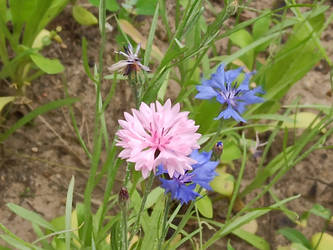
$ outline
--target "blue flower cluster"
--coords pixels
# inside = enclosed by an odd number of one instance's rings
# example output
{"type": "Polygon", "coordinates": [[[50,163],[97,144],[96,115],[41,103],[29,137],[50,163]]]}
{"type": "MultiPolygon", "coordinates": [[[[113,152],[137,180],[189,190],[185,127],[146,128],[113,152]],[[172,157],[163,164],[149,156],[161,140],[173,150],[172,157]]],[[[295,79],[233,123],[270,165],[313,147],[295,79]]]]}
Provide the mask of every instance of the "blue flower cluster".
{"type": "MultiPolygon", "coordinates": [[[[190,157],[198,162],[192,166],[193,170],[189,171],[186,171],[184,175],[175,172],[173,178],[170,179],[160,178],[161,183],[162,181],[161,187],[165,189],[165,193],[171,193],[171,198],[179,200],[183,204],[196,199],[200,194],[195,191],[196,185],[198,185],[208,190],[212,190],[209,184],[217,174],[215,170],[218,164],[218,161],[210,161],[212,155],[212,151],[199,153],[199,150],[194,150],[190,156],[190,157]]],[[[161,176],[168,172],[164,170],[162,164],[158,168],[157,175],[161,176]]]]}
{"type": "Polygon", "coordinates": [[[264,101],[264,99],[255,95],[260,94],[265,94],[261,87],[258,87],[253,89],[249,89],[249,83],[251,76],[256,72],[245,73],[245,77],[243,81],[238,85],[236,81],[235,81],[242,72],[243,69],[241,67],[237,69],[226,71],[224,69],[225,65],[221,64],[217,69],[216,73],[212,74],[211,79],[202,81],[202,85],[197,85],[197,89],[199,92],[195,97],[199,99],[211,99],[215,97],[217,101],[222,104],[226,104],[226,109],[221,112],[215,119],[216,120],[223,118],[223,119],[227,119],[232,118],[238,121],[246,122],[244,118],[240,115],[245,111],[245,106],[250,104],[259,103],[264,101]]]}

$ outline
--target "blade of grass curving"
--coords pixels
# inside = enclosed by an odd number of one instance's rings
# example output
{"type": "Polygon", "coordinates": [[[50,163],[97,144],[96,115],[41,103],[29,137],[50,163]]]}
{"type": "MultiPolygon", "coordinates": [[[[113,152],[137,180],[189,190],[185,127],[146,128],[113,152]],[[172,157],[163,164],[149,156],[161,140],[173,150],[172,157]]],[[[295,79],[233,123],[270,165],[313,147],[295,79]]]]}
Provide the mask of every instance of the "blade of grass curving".
{"type": "Polygon", "coordinates": [[[148,37],[146,48],[144,56],[144,65],[148,65],[149,62],[154,38],[157,25],[159,10],[159,1],[156,5],[155,11],[152,22],[151,21],[151,26],[148,37]]]}
{"type": "MultiPolygon", "coordinates": [[[[305,26],[307,29],[312,35],[313,40],[317,47],[319,51],[325,59],[331,68],[333,65],[333,64],[329,57],[328,56],[325,49],[322,45],[320,41],[320,35],[319,37],[320,32],[324,30],[325,25],[323,25],[322,30],[317,33],[309,22],[307,18],[304,17],[298,7],[293,7],[291,8],[290,8],[296,17],[300,19],[303,22],[305,22],[305,26]]],[[[292,3],[296,5],[295,0],[292,0],[292,3]]],[[[325,6],[319,6],[322,7],[327,7],[325,6]]],[[[332,17],[329,18],[329,19],[330,20],[332,17]]]]}
{"type": "MultiPolygon", "coordinates": [[[[194,212],[192,210],[194,206],[194,202],[192,201],[182,218],[182,219],[175,230],[175,231],[168,241],[164,249],[168,249],[168,248],[170,244],[173,240],[178,234],[178,233],[182,231],[188,221],[194,212]]],[[[170,222],[170,226],[172,225],[171,222],[170,222]]],[[[170,221],[170,219],[168,220],[170,221]]]]}
{"type": "MultiPolygon", "coordinates": [[[[73,127],[76,135],[78,139],[81,146],[89,158],[91,159],[91,154],[88,149],[85,142],[84,141],[82,137],[79,129],[77,124],[73,108],[70,104],[69,108],[69,112],[73,127]]],[[[64,89],[66,97],[67,98],[69,97],[67,81],[65,80],[65,76],[63,79],[64,89]]]]}
{"type": "Polygon", "coordinates": [[[90,70],[88,61],[87,48],[87,41],[85,37],[82,37],[82,45],[81,43],[82,49],[82,56],[84,69],[87,75],[91,81],[95,82],[95,80],[90,70]]]}
{"type": "MultiPolygon", "coordinates": [[[[51,246],[47,240],[43,239],[45,236],[43,232],[39,226],[37,224],[33,223],[32,222],[32,227],[37,237],[41,239],[40,241],[43,247],[43,249],[48,250],[53,250],[52,246],[51,246]]],[[[32,244],[36,244],[35,242],[32,244]]]]}
{"type": "MultiPolygon", "coordinates": [[[[118,82],[118,75],[116,72],[114,75],[113,73],[113,78],[111,79],[113,79],[111,87],[109,92],[104,102],[103,103],[102,110],[101,108],[101,113],[104,113],[109,104],[110,104],[111,100],[115,93],[117,84],[118,82]]],[[[104,79],[107,79],[105,76],[104,79]]]]}
{"type": "MultiPolygon", "coordinates": [[[[251,190],[262,186],[263,182],[267,178],[272,176],[276,171],[277,173],[270,182],[269,184],[264,187],[262,192],[259,193],[256,197],[246,204],[246,206],[237,214],[242,214],[267,192],[272,186],[294,166],[298,163],[304,159],[312,152],[320,147],[327,138],[329,136],[333,133],[333,128],[332,128],[320,138],[307,150],[301,154],[301,152],[306,145],[314,138],[318,135],[323,128],[322,125],[326,126],[330,126],[333,122],[333,118],[329,117],[324,119],[314,128],[304,132],[299,140],[296,141],[294,146],[291,146],[286,149],[288,167],[285,167],[285,161],[283,161],[283,152],[274,158],[266,167],[267,170],[264,172],[258,173],[257,176],[251,184],[246,188],[251,187],[251,190]]],[[[308,126],[311,127],[312,125],[308,126]]]]}
{"type": "Polygon", "coordinates": [[[237,179],[235,185],[234,191],[233,191],[231,199],[229,204],[227,213],[226,220],[225,224],[227,224],[230,219],[233,207],[237,197],[238,197],[240,186],[243,176],[247,160],[247,145],[244,133],[242,133],[242,134],[243,154],[241,167],[240,168],[237,179]]]}
{"type": "MultiPolygon", "coordinates": [[[[172,34],[168,19],[168,17],[166,5],[166,1],[162,0],[159,0],[158,4],[160,4],[160,8],[159,9],[162,20],[162,22],[167,32],[168,40],[170,40],[172,36],[172,34]]],[[[179,5],[178,1],[177,2],[179,5]]]]}
{"type": "Polygon", "coordinates": [[[65,216],[65,229],[68,230],[65,234],[65,238],[66,250],[70,250],[71,240],[71,232],[72,228],[71,227],[72,223],[71,218],[72,220],[72,209],[73,195],[74,185],[75,181],[74,176],[72,176],[68,189],[66,201],[65,216]]]}
{"type": "Polygon", "coordinates": [[[7,206],[10,210],[19,216],[25,219],[42,227],[48,229],[52,231],[56,231],[55,227],[50,223],[43,218],[38,214],[32,211],[26,209],[22,207],[12,203],[8,203],[7,206]]]}
{"type": "Polygon", "coordinates": [[[232,231],[232,234],[235,235],[240,238],[247,242],[253,246],[257,249],[262,250],[270,250],[270,246],[268,242],[263,238],[261,237],[241,229],[242,228],[238,228],[238,229],[232,231]]]}
{"type": "Polygon", "coordinates": [[[204,244],[203,248],[206,249],[219,239],[227,235],[250,221],[262,216],[272,210],[276,209],[281,205],[296,199],[300,197],[300,195],[296,195],[283,200],[269,207],[260,208],[250,212],[240,217],[231,220],[230,223],[225,225],[219,230],[204,244]]]}
{"type": "Polygon", "coordinates": [[[13,125],[4,133],[0,135],[0,142],[4,141],[5,140],[18,129],[25,125],[38,116],[47,112],[61,107],[70,105],[78,101],[80,99],[76,98],[66,98],[59,100],[50,102],[35,109],[31,112],[26,115],[18,121],[13,125]]]}
{"type": "Polygon", "coordinates": [[[0,235],[1,238],[9,244],[17,248],[18,249],[23,250],[25,249],[30,250],[32,249],[41,250],[41,248],[29,243],[18,237],[8,229],[2,224],[0,222],[0,229],[6,234],[4,235],[0,235]]]}

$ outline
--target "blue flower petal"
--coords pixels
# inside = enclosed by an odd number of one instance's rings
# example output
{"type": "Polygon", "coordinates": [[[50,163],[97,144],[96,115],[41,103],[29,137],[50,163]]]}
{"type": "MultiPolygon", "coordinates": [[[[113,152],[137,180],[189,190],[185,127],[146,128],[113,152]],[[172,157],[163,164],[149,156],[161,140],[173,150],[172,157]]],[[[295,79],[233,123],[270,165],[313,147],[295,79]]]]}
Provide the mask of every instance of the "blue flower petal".
{"type": "Polygon", "coordinates": [[[226,73],[224,69],[225,65],[224,64],[220,64],[222,65],[219,65],[216,71],[216,73],[213,73],[211,76],[211,81],[210,83],[212,87],[218,88],[224,91],[225,91],[225,73],[226,73]]]}
{"type": "Polygon", "coordinates": [[[242,67],[232,70],[230,70],[226,72],[225,73],[225,79],[227,83],[231,83],[235,81],[238,76],[239,76],[243,69],[242,67]]]}
{"type": "Polygon", "coordinates": [[[231,105],[228,105],[227,109],[226,109],[219,114],[218,117],[214,118],[214,120],[217,120],[222,118],[227,119],[231,118],[231,117],[237,121],[241,121],[245,123],[247,121],[243,119],[237,112],[237,111],[234,110],[231,105]]]}
{"type": "Polygon", "coordinates": [[[196,88],[199,92],[195,97],[195,98],[200,99],[210,99],[217,96],[218,94],[212,87],[203,85],[197,85],[196,88]]]}
{"type": "Polygon", "coordinates": [[[179,200],[182,204],[196,199],[199,195],[198,193],[194,191],[196,184],[194,184],[188,185],[179,183],[178,181],[174,179],[168,180],[161,178],[160,179],[161,183],[162,181],[161,187],[165,189],[165,193],[171,193],[171,198],[179,200]]]}
{"type": "Polygon", "coordinates": [[[260,103],[264,101],[264,98],[256,96],[257,93],[263,93],[262,89],[259,87],[252,90],[247,91],[238,99],[244,102],[248,105],[249,104],[260,103]]]}
{"type": "Polygon", "coordinates": [[[193,165],[192,166],[193,170],[194,169],[199,166],[205,163],[210,160],[212,153],[212,151],[208,152],[204,152],[200,153],[197,149],[195,151],[194,149],[190,155],[190,159],[191,158],[197,161],[197,163],[193,165]]]}
{"type": "Polygon", "coordinates": [[[219,103],[224,104],[228,101],[221,96],[222,95],[218,95],[217,94],[216,99],[219,103]]]}
{"type": "Polygon", "coordinates": [[[238,90],[246,91],[249,90],[249,86],[250,80],[252,76],[253,75],[257,72],[255,71],[248,73],[245,74],[245,77],[241,84],[239,85],[238,90]]]}
{"type": "Polygon", "coordinates": [[[193,170],[192,175],[193,173],[192,182],[197,184],[208,190],[211,190],[211,188],[209,184],[214,178],[217,174],[215,171],[216,168],[219,162],[217,161],[208,161],[208,162],[201,166],[193,170]]]}

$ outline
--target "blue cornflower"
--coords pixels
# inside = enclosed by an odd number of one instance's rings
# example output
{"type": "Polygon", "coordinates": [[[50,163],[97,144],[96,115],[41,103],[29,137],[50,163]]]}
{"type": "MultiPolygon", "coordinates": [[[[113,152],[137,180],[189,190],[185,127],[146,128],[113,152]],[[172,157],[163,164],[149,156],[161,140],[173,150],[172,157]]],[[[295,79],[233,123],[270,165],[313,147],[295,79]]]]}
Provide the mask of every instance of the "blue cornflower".
{"type": "Polygon", "coordinates": [[[228,106],[214,119],[217,120],[222,118],[227,119],[232,118],[238,121],[246,122],[244,118],[240,115],[245,111],[245,106],[250,104],[259,103],[265,100],[261,97],[256,96],[256,94],[263,94],[264,92],[261,87],[258,87],[253,89],[249,89],[249,81],[251,77],[255,72],[245,73],[245,77],[243,81],[238,85],[236,81],[237,78],[241,73],[243,69],[242,67],[233,70],[225,71],[224,69],[225,65],[221,64],[217,69],[216,73],[212,74],[211,79],[209,80],[204,80],[201,85],[197,85],[196,87],[199,93],[194,97],[200,99],[211,99],[215,97],[217,101],[228,106]]]}
{"type": "MultiPolygon", "coordinates": [[[[162,181],[161,187],[165,189],[165,193],[171,192],[171,198],[179,200],[183,204],[196,199],[200,194],[195,191],[196,185],[199,185],[208,190],[212,190],[209,184],[217,174],[215,171],[218,161],[210,161],[212,155],[212,151],[199,153],[198,149],[191,152],[190,158],[191,158],[197,161],[197,163],[191,166],[193,170],[186,170],[184,175],[182,175],[177,172],[174,173],[173,178],[169,179],[160,178],[161,183],[162,181]]],[[[164,170],[162,165],[159,165],[158,168],[157,175],[160,175],[168,173],[164,170]]]]}

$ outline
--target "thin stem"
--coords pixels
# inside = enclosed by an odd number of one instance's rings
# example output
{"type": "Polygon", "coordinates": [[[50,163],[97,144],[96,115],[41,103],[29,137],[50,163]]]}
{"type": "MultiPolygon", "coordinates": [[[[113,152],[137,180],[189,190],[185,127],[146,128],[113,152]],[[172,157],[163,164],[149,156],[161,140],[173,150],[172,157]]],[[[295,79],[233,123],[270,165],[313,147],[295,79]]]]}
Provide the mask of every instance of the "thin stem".
{"type": "Polygon", "coordinates": [[[239,194],[240,184],[243,177],[244,172],[246,164],[246,158],[247,154],[246,141],[244,134],[244,132],[242,136],[243,146],[243,157],[241,166],[236,183],[235,188],[232,195],[230,203],[228,209],[226,219],[225,225],[226,224],[229,222],[231,216],[232,210],[238,195],[239,194]]]}
{"type": "Polygon", "coordinates": [[[160,250],[162,249],[162,245],[166,236],[167,230],[168,229],[167,222],[168,217],[171,203],[171,200],[170,195],[167,195],[166,205],[164,211],[163,221],[162,228],[161,237],[158,243],[158,248],[156,249],[160,250]]]}
{"type": "Polygon", "coordinates": [[[132,165],[131,163],[127,163],[126,168],[126,172],[124,185],[126,188],[128,184],[130,179],[131,170],[130,165],[132,165]]]}
{"type": "Polygon", "coordinates": [[[135,99],[135,103],[137,108],[139,107],[140,102],[139,98],[140,99],[138,90],[137,85],[137,75],[135,74],[134,80],[132,77],[131,72],[128,76],[128,80],[130,85],[132,89],[133,94],[135,99]]]}
{"type": "Polygon", "coordinates": [[[197,220],[199,226],[200,232],[199,230],[199,235],[200,243],[199,248],[200,250],[204,249],[202,247],[203,243],[202,245],[203,241],[202,230],[202,227],[201,222],[198,209],[196,205],[195,208],[197,220]]]}
{"type": "Polygon", "coordinates": [[[137,217],[134,225],[131,231],[129,241],[130,243],[136,233],[138,232],[138,226],[140,223],[141,215],[144,209],[148,195],[151,189],[153,182],[154,178],[154,174],[152,171],[148,180],[148,185],[145,190],[144,193],[141,204],[139,212],[137,215],[137,217]]]}
{"type": "Polygon", "coordinates": [[[213,147],[216,141],[220,135],[223,127],[223,121],[221,118],[219,125],[219,126],[216,132],[213,137],[207,144],[204,148],[204,150],[211,150],[213,147]]]}
{"type": "Polygon", "coordinates": [[[122,216],[122,226],[123,232],[122,249],[127,250],[128,250],[128,245],[127,228],[127,204],[122,204],[121,210],[122,216]]]}

